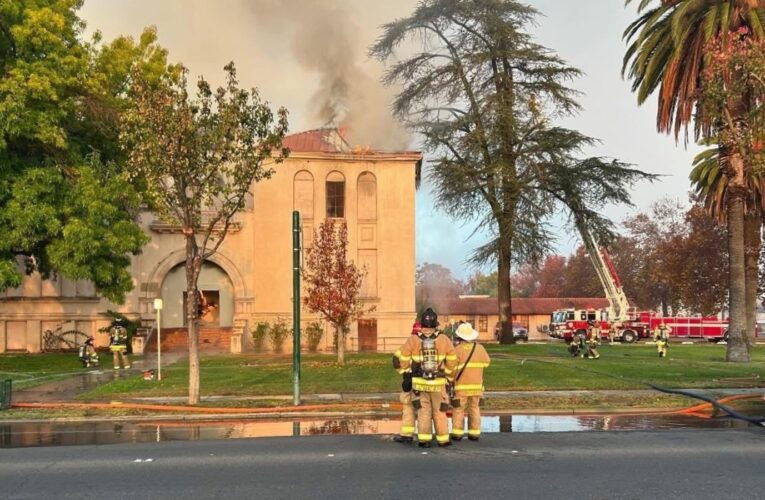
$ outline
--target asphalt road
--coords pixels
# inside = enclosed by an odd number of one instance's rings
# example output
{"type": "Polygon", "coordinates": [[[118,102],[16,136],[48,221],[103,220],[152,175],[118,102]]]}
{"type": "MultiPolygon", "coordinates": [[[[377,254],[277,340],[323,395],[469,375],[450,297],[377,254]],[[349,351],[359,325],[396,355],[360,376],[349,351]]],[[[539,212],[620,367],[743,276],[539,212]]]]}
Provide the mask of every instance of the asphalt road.
{"type": "Polygon", "coordinates": [[[752,428],[740,430],[697,430],[642,432],[590,432],[486,435],[479,443],[461,442],[447,449],[424,450],[394,443],[381,436],[329,436],[131,444],[7,449],[0,450],[0,499],[80,499],[210,499],[214,498],[283,499],[467,499],[474,500],[490,498],[601,499],[729,498],[734,499],[765,498],[765,430],[752,428]]]}

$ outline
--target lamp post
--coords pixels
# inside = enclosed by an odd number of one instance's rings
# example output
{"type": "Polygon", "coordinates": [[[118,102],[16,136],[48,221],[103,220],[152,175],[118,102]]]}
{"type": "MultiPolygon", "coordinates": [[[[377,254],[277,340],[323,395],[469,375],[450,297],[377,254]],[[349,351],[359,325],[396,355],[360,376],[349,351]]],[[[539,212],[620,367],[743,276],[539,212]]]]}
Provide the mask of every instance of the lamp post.
{"type": "Polygon", "coordinates": [[[161,315],[161,311],[163,307],[163,300],[160,298],[155,298],[153,304],[156,312],[157,334],[157,381],[161,380],[161,315]]]}

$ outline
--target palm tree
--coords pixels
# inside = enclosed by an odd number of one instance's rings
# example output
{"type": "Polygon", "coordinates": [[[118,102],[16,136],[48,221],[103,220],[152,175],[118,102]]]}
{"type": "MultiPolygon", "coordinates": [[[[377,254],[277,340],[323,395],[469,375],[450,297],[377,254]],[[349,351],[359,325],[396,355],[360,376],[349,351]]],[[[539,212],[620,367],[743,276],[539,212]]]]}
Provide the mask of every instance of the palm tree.
{"type": "MultiPolygon", "coordinates": [[[[746,177],[748,195],[744,204],[745,285],[746,323],[747,332],[753,332],[756,324],[756,311],[759,265],[759,257],[762,245],[761,232],[765,207],[765,177],[750,171],[746,177]]],[[[721,168],[721,164],[724,160],[719,147],[711,147],[696,155],[693,163],[694,167],[689,176],[695,193],[703,203],[708,214],[716,219],[721,224],[725,224],[728,180],[721,168]]],[[[747,335],[748,345],[751,349],[754,340],[751,335],[747,335]]]]}
{"type": "MultiPolygon", "coordinates": [[[[674,133],[676,140],[683,130],[687,142],[689,125],[693,124],[695,138],[714,135],[711,121],[699,98],[704,70],[710,61],[710,43],[717,39],[725,39],[732,33],[743,34],[759,39],[765,38],[765,0],[658,0],[658,6],[651,0],[639,0],[638,19],[629,25],[624,34],[628,47],[624,59],[622,72],[632,80],[632,88],[637,94],[639,104],[644,103],[654,92],[658,91],[657,130],[663,133],[674,133]]],[[[736,148],[729,148],[721,169],[727,180],[726,205],[730,267],[730,340],[727,351],[727,361],[748,362],[750,357],[744,332],[746,328],[744,241],[744,206],[748,195],[745,171],[745,160],[736,148]]],[[[745,100],[739,99],[729,110],[739,119],[747,112],[745,100]]],[[[635,0],[626,0],[627,5],[635,0]]]]}

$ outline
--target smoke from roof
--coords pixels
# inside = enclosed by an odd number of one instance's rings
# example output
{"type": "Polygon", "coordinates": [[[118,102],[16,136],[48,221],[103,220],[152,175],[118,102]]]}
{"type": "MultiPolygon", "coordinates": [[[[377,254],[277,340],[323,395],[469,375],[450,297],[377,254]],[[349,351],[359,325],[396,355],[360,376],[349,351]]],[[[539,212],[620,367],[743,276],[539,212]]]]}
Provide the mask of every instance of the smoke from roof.
{"type": "Polygon", "coordinates": [[[144,26],[157,25],[160,43],[169,49],[171,61],[181,61],[196,75],[202,74],[213,84],[220,83],[225,63],[232,60],[236,63],[242,87],[259,87],[262,95],[274,105],[285,105],[290,112],[291,130],[295,132],[319,127],[343,125],[348,127],[347,138],[352,147],[357,145],[389,150],[406,149],[411,141],[408,133],[392,118],[390,108],[395,89],[386,88],[379,81],[382,65],[367,58],[367,49],[380,33],[379,26],[396,18],[407,15],[414,9],[415,0],[228,0],[111,0],[107,1],[87,0],[81,12],[90,30],[102,30],[107,40],[122,34],[136,36],[144,26]]]}
{"type": "Polygon", "coordinates": [[[371,40],[367,32],[366,38],[356,18],[366,2],[346,0],[255,0],[245,3],[259,20],[267,19],[269,25],[290,38],[289,47],[297,63],[307,70],[317,75],[319,86],[312,96],[310,113],[313,120],[320,126],[348,126],[348,139],[352,146],[367,145],[382,149],[404,149],[410,140],[405,131],[391,116],[390,107],[394,93],[380,84],[379,79],[381,74],[379,66],[365,64],[367,46],[371,40]]]}

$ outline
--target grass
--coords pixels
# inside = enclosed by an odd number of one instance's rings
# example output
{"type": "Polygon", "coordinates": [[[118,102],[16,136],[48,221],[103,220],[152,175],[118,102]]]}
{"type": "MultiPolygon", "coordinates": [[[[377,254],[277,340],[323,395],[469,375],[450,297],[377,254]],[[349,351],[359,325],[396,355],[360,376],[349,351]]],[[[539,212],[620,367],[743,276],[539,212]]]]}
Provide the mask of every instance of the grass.
{"type": "MultiPolygon", "coordinates": [[[[485,374],[486,390],[530,391],[539,390],[611,390],[646,389],[646,383],[677,388],[759,387],[765,386],[765,349],[757,348],[753,353],[753,362],[746,364],[725,363],[725,346],[709,345],[672,345],[667,359],[658,358],[655,347],[643,345],[601,346],[599,360],[571,358],[561,343],[538,345],[488,346],[494,362],[485,374]]],[[[203,357],[201,371],[201,395],[255,396],[292,394],[292,373],[291,358],[253,355],[227,355],[203,357]]],[[[301,370],[301,389],[304,394],[333,393],[397,392],[401,381],[392,368],[389,354],[355,354],[348,356],[346,366],[338,366],[331,355],[304,355],[301,370]]],[[[139,376],[108,383],[82,396],[83,400],[105,400],[144,396],[183,396],[187,394],[188,369],[185,360],[163,369],[163,381],[145,381],[139,376]]]]}
{"type": "Polygon", "coordinates": [[[70,376],[75,373],[79,373],[84,370],[75,353],[47,353],[43,354],[0,354],[0,379],[12,379],[14,389],[27,388],[70,376]]]}

